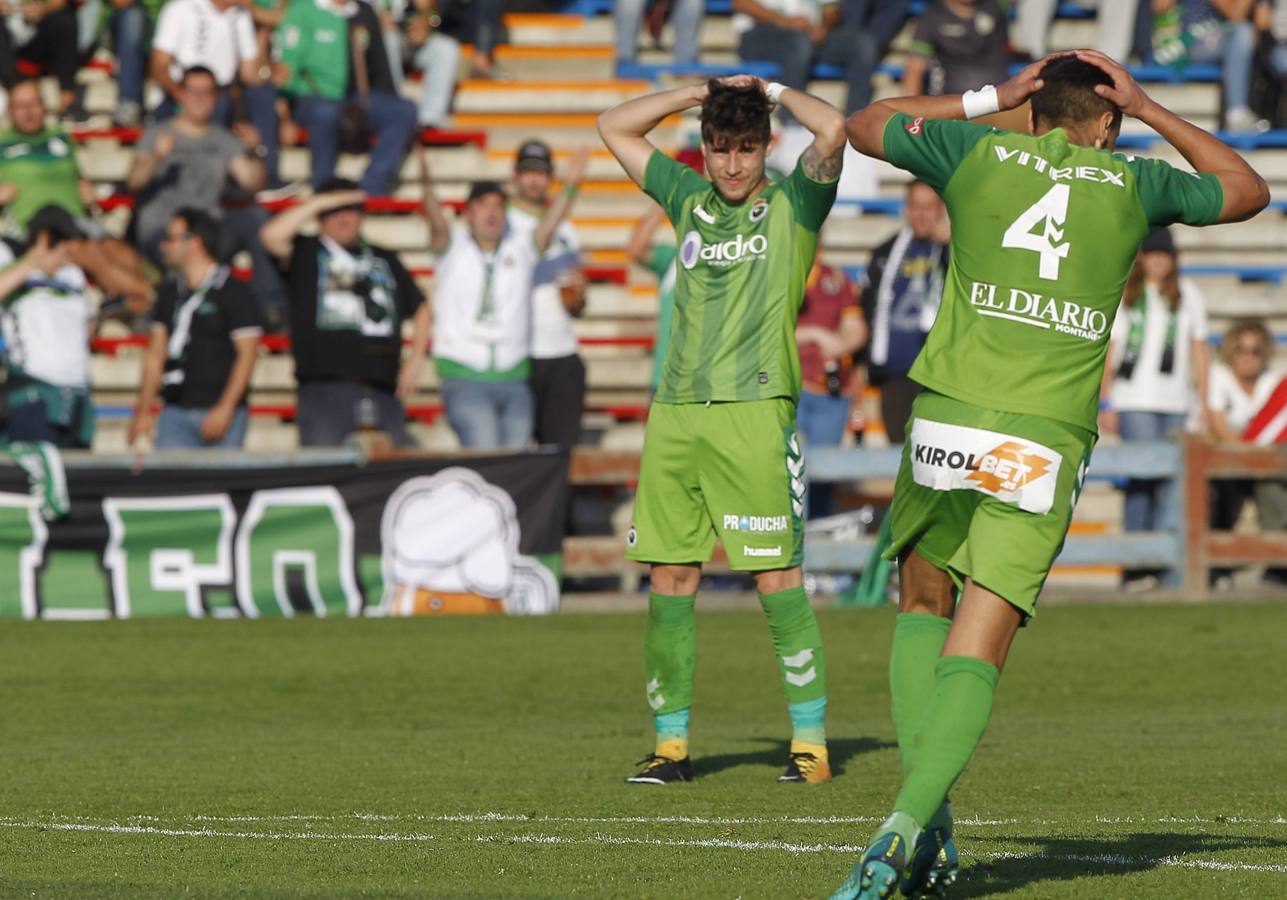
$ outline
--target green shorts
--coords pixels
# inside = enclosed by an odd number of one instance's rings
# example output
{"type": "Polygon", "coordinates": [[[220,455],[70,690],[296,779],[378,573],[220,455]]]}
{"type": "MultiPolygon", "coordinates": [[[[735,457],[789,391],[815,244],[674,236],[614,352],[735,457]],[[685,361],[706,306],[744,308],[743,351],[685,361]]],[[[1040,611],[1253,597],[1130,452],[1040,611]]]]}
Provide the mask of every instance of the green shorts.
{"type": "Polygon", "coordinates": [[[1034,615],[1038,596],[1065,539],[1095,440],[1094,433],[1050,418],[989,410],[925,390],[914,402],[891,509],[893,543],[884,556],[892,560],[913,548],[926,560],[949,573],[959,588],[967,576],[1003,598],[1028,616],[1034,615]]]}
{"type": "Polygon", "coordinates": [[[693,563],[709,561],[717,535],[724,547],[732,570],[761,571],[800,566],[803,557],[804,465],[795,431],[797,405],[788,397],[757,401],[679,404],[653,403],[648,419],[633,519],[628,535],[627,559],[649,563],[693,563]]]}

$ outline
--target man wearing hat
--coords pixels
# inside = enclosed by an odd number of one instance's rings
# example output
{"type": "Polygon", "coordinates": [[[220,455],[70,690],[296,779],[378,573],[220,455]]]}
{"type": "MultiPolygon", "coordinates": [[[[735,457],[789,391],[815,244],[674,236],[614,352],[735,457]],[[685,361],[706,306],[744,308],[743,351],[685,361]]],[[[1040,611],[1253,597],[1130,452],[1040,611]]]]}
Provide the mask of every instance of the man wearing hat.
{"type": "Polygon", "coordinates": [[[93,411],[90,392],[90,357],[88,341],[95,315],[88,296],[87,272],[69,261],[71,243],[84,237],[68,211],[51,203],[37,210],[28,222],[29,241],[20,257],[20,247],[11,241],[0,242],[0,299],[4,338],[8,349],[9,371],[5,387],[8,417],[6,432],[9,441],[44,441],[61,448],[90,446],[93,433],[93,411]]]}
{"type": "Polygon", "coordinates": [[[507,197],[500,183],[484,180],[472,184],[462,216],[465,228],[452,231],[434,197],[427,167],[421,158],[426,194],[425,209],[431,228],[431,249],[439,255],[434,303],[434,355],[448,420],[464,448],[521,448],[527,446],[533,435],[533,406],[531,388],[532,280],[543,255],[551,248],[558,227],[569,209],[583,174],[587,154],[581,153],[574,159],[566,181],[571,188],[548,205],[534,229],[516,229],[507,220],[507,197]]]}
{"type": "MultiPolygon", "coordinates": [[[[534,437],[537,443],[573,447],[579,438],[586,386],[586,371],[571,322],[583,313],[585,302],[585,279],[580,266],[580,244],[573,224],[565,219],[559,225],[550,244],[533,273],[532,295],[531,386],[534,409],[534,437]]],[[[520,233],[532,233],[552,202],[553,160],[549,146],[538,140],[529,140],[521,146],[516,157],[512,200],[508,214],[509,227],[520,233]]],[[[575,186],[563,188],[575,194],[575,186]]]]}
{"type": "Polygon", "coordinates": [[[373,246],[361,238],[365,195],[352,181],[335,178],[323,184],[311,199],[279,214],[262,227],[260,235],[264,248],[280,261],[286,274],[291,338],[298,386],[298,425],[301,446],[339,446],[352,433],[364,427],[386,432],[399,447],[415,445],[406,428],[406,415],[401,401],[415,391],[429,339],[429,311],[425,298],[393,251],[373,246]],[[403,363],[403,333],[406,322],[413,324],[409,353],[403,363]],[[302,225],[316,218],[319,232],[315,237],[298,234],[302,225]]]}

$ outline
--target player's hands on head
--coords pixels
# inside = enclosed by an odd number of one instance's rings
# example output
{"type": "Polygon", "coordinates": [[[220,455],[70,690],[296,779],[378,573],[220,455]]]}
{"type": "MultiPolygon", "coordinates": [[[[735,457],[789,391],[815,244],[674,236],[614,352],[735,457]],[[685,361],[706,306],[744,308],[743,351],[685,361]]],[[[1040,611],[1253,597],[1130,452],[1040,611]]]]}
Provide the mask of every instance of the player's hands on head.
{"type": "Polygon", "coordinates": [[[762,90],[766,89],[764,80],[756,76],[747,74],[737,75],[723,77],[717,80],[720,84],[736,88],[745,88],[753,86],[757,86],[762,90]]]}
{"type": "Polygon", "coordinates": [[[1094,88],[1096,94],[1118,106],[1124,115],[1138,117],[1150,99],[1126,68],[1108,56],[1095,50],[1077,50],[1076,55],[1079,60],[1095,66],[1103,71],[1113,80],[1112,87],[1099,85],[1094,88]]]}
{"type": "Polygon", "coordinates": [[[997,87],[997,97],[1000,110],[1007,111],[1015,109],[1023,105],[1032,95],[1041,90],[1044,85],[1040,75],[1046,64],[1053,59],[1071,54],[1064,52],[1049,55],[1028,65],[997,87]]]}

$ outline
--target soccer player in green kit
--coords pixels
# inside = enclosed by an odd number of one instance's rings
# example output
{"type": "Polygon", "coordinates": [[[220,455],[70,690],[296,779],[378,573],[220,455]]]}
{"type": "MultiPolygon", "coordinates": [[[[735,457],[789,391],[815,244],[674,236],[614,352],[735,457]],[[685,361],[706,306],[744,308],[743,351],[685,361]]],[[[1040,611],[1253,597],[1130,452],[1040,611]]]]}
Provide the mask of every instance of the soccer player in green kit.
{"type": "Polygon", "coordinates": [[[825,739],[826,677],[820,631],[802,586],[804,470],[794,426],[801,376],[794,331],[821,226],[834,202],[845,142],[843,114],[808,94],[744,75],[636,98],[602,114],[599,133],[631,178],[662,206],[675,227],[678,247],[674,322],[662,377],[649,417],[627,556],[651,564],[651,590],[645,638],[646,695],[654,717],[656,747],[629,782],[655,784],[692,780],[687,737],[695,657],[694,603],[703,561],[708,560],[718,535],[735,570],[752,572],[771,633],[793,726],[791,754],[781,781],[819,783],[831,778],[825,739]],[[645,136],[667,117],[697,107],[701,109],[702,148],[710,181],[656,149],[645,136]],[[815,138],[789,176],[774,183],[765,174],[772,104],[783,105],[815,138]]]}
{"type": "Polygon", "coordinates": [[[1017,629],[1034,613],[1037,596],[1063,543],[1096,436],[1098,389],[1112,323],[1138,246],[1150,230],[1176,222],[1205,225],[1248,219],[1270,200],[1265,182],[1229,147],[1150,100],[1121,65],[1094,51],[1076,51],[1037,62],[1000,86],[953,96],[904,98],[877,102],[851,116],[846,129],[854,148],[907,170],[939,191],[952,219],[951,261],[940,313],[910,376],[926,388],[914,403],[893,502],[893,544],[887,555],[901,563],[901,596],[890,662],[892,712],[902,759],[903,780],[894,808],[834,898],[872,900],[900,891],[907,896],[941,895],[958,870],[947,795],[973,753],[989,719],[996,682],[1017,629]],[[1180,152],[1197,174],[1113,152],[1123,114],[1142,120],[1180,152]],[[1000,131],[961,119],[1017,108],[1030,99],[1029,134],[1000,131]]]}

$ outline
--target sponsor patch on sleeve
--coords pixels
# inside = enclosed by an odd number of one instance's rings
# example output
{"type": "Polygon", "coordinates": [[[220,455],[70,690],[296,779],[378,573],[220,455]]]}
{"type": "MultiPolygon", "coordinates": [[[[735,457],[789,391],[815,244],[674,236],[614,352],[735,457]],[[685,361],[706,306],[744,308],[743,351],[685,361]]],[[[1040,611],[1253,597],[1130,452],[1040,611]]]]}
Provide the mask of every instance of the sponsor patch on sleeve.
{"type": "Polygon", "coordinates": [[[914,482],[935,491],[976,490],[1035,514],[1045,514],[1052,508],[1058,473],[1062,458],[1056,451],[1027,439],[988,430],[918,419],[913,422],[910,444],[914,482]]]}
{"type": "Polygon", "coordinates": [[[914,136],[918,136],[922,134],[925,120],[925,116],[918,116],[909,123],[904,125],[905,130],[910,134],[914,136]]]}

